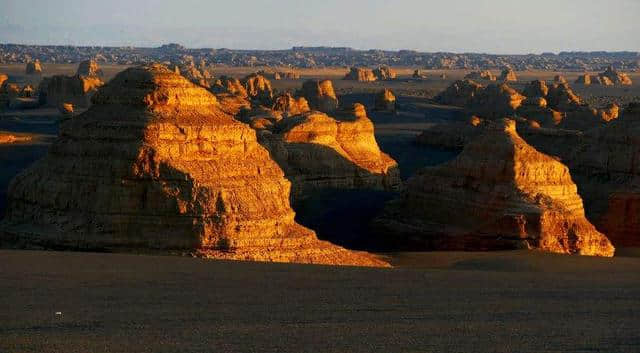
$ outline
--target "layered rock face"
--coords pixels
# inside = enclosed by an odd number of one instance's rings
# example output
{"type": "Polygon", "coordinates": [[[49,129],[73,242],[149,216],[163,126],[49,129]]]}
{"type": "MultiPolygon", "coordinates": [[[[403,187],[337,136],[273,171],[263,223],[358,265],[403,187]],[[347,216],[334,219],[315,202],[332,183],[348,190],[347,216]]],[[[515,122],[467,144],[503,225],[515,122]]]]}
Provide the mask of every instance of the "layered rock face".
{"type": "Polygon", "coordinates": [[[343,189],[368,188],[375,189],[396,189],[400,183],[399,172],[395,161],[380,150],[374,136],[374,125],[367,116],[364,106],[358,104],[341,114],[341,121],[320,112],[313,111],[283,119],[279,119],[263,115],[257,116],[250,122],[251,126],[259,130],[259,141],[270,151],[271,155],[283,169],[288,180],[293,182],[292,192],[294,199],[301,199],[313,191],[326,188],[343,189]]]}
{"type": "Polygon", "coordinates": [[[333,87],[332,81],[328,80],[323,80],[319,81],[315,80],[309,80],[304,82],[301,89],[297,94],[298,95],[304,97],[308,102],[311,108],[322,112],[329,113],[335,111],[338,107],[338,100],[333,87]]]}
{"type": "Polygon", "coordinates": [[[40,62],[37,58],[35,61],[31,61],[26,64],[25,73],[28,75],[38,75],[42,73],[42,67],[40,62]]]}
{"type": "Polygon", "coordinates": [[[373,72],[375,76],[376,76],[378,80],[392,80],[397,78],[397,72],[391,68],[387,66],[377,67],[373,72]]]}
{"type": "Polygon", "coordinates": [[[344,80],[350,80],[362,82],[372,82],[377,80],[376,76],[372,70],[368,68],[352,67],[349,72],[345,75],[344,80]]]}
{"type": "Polygon", "coordinates": [[[289,183],[276,163],[271,160],[267,151],[257,143],[254,131],[217,108],[216,96],[163,66],[156,65],[128,69],[119,74],[95,95],[91,109],[76,118],[66,120],[48,155],[14,179],[9,189],[7,217],[2,224],[2,241],[17,246],[38,246],[81,249],[148,249],[194,251],[203,256],[227,259],[376,266],[386,265],[369,255],[354,253],[317,239],[312,231],[297,224],[289,204],[289,183]]]}
{"type": "Polygon", "coordinates": [[[309,105],[307,101],[304,97],[295,98],[289,93],[285,93],[278,96],[274,99],[274,103],[272,107],[273,110],[281,112],[287,116],[298,115],[310,111],[309,105]]]}
{"type": "Polygon", "coordinates": [[[392,91],[388,89],[384,89],[375,95],[374,102],[374,109],[380,111],[389,111],[394,112],[396,109],[396,98],[392,91]]]}
{"type": "Polygon", "coordinates": [[[463,250],[478,250],[524,248],[569,254],[613,256],[614,248],[606,237],[597,231],[584,215],[583,204],[566,166],[529,146],[516,132],[513,120],[502,120],[491,125],[485,134],[468,144],[457,158],[440,166],[426,168],[408,181],[402,196],[388,205],[384,215],[376,224],[391,231],[399,242],[404,241],[432,249],[463,250]]]}
{"type": "Polygon", "coordinates": [[[240,96],[245,98],[248,97],[247,91],[241,82],[237,79],[232,77],[224,76],[220,76],[214,83],[211,88],[211,91],[217,94],[222,93],[226,93],[240,96]]]}
{"type": "Polygon", "coordinates": [[[76,74],[81,77],[97,77],[102,78],[104,74],[103,72],[99,67],[98,62],[93,59],[92,59],[81,62],[79,65],[76,74]]]}
{"type": "Polygon", "coordinates": [[[622,112],[619,118],[607,125],[592,131],[588,135],[585,143],[577,147],[574,154],[570,159],[570,166],[585,199],[589,216],[612,241],[617,246],[640,246],[640,104],[634,102],[622,112]]]}
{"type": "Polygon", "coordinates": [[[496,81],[496,77],[489,71],[487,70],[483,70],[485,71],[475,71],[468,74],[464,77],[464,79],[469,80],[483,80],[496,81]]]}
{"type": "Polygon", "coordinates": [[[510,68],[507,68],[503,69],[499,78],[499,81],[506,82],[514,82],[518,80],[515,71],[514,71],[510,68]]]}
{"type": "Polygon", "coordinates": [[[67,76],[61,75],[56,75],[42,80],[39,89],[39,99],[42,104],[53,107],[57,107],[63,103],[70,103],[76,106],[83,107],[89,107],[92,96],[100,86],[104,84],[100,78],[96,77],[67,76]]]}

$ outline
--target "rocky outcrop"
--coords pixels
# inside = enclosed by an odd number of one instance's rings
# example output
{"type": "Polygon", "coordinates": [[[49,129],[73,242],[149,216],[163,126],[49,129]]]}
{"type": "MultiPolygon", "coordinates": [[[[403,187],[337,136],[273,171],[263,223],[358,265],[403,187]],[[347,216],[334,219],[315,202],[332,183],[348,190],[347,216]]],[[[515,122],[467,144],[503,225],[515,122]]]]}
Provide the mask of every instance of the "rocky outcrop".
{"type": "Polygon", "coordinates": [[[498,80],[504,82],[514,82],[518,80],[517,77],[516,73],[510,68],[508,67],[503,69],[500,76],[498,80]]]}
{"type": "Polygon", "coordinates": [[[288,80],[300,79],[301,77],[299,72],[293,71],[281,71],[283,72],[279,72],[279,76],[283,79],[290,79],[288,80]]]}
{"type": "Polygon", "coordinates": [[[272,107],[273,110],[282,112],[283,115],[290,116],[298,115],[310,111],[309,105],[307,101],[304,97],[295,98],[289,93],[285,93],[278,96],[274,99],[274,103],[272,107]]]}
{"type": "Polygon", "coordinates": [[[392,80],[397,78],[397,72],[393,69],[387,66],[383,66],[376,68],[373,72],[377,79],[380,80],[392,80]]]}
{"type": "Polygon", "coordinates": [[[38,75],[42,74],[42,67],[40,62],[37,58],[35,61],[31,61],[26,64],[25,73],[28,75],[38,75]]]}
{"type": "Polygon", "coordinates": [[[522,103],[526,98],[514,89],[503,83],[504,84],[490,84],[484,89],[475,94],[466,107],[475,114],[485,118],[491,118],[495,119],[506,116],[513,116],[522,103]]]}
{"type": "Polygon", "coordinates": [[[366,116],[366,110],[361,104],[357,104],[346,111],[340,112],[340,120],[317,111],[313,111],[279,120],[266,115],[255,116],[249,124],[259,130],[259,142],[265,146],[284,171],[286,176],[292,183],[292,194],[295,200],[303,199],[313,191],[323,189],[350,189],[363,188],[388,190],[397,188],[400,183],[399,172],[395,161],[380,150],[375,139],[373,122],[366,116]]]}
{"type": "Polygon", "coordinates": [[[640,207],[640,138],[640,104],[632,103],[621,113],[619,118],[606,125],[589,132],[584,143],[574,148],[574,154],[570,159],[570,166],[584,198],[589,217],[594,220],[599,229],[606,234],[616,246],[640,246],[640,219],[638,211],[640,207]]]}
{"type": "Polygon", "coordinates": [[[374,98],[374,109],[379,111],[383,111],[396,112],[396,98],[392,91],[388,89],[384,89],[377,93],[374,98]]]}
{"type": "Polygon", "coordinates": [[[426,79],[428,78],[428,74],[424,71],[419,69],[415,69],[413,75],[411,76],[415,79],[426,79]]]}
{"type": "Polygon", "coordinates": [[[593,85],[594,84],[606,86],[612,86],[615,84],[614,83],[610,78],[606,76],[598,75],[599,76],[595,76],[592,80],[593,85]]]}
{"type": "Polygon", "coordinates": [[[320,81],[316,80],[308,80],[303,83],[301,90],[296,94],[305,98],[308,102],[311,108],[322,112],[329,113],[335,111],[338,107],[338,100],[334,91],[332,81],[330,80],[324,80],[320,81]]]}
{"type": "Polygon", "coordinates": [[[89,59],[91,60],[86,60],[81,62],[78,67],[76,74],[81,77],[95,77],[102,78],[104,74],[102,70],[94,59],[89,59]]]}
{"type": "Polygon", "coordinates": [[[255,73],[246,77],[241,81],[243,85],[246,90],[248,97],[253,101],[258,102],[262,104],[271,104],[273,97],[273,92],[271,82],[263,76],[255,73]]]}
{"type": "Polygon", "coordinates": [[[72,116],[74,112],[74,108],[73,104],[69,103],[62,103],[58,108],[61,114],[68,117],[72,116]]]}
{"type": "Polygon", "coordinates": [[[1,242],[15,246],[84,249],[148,249],[191,252],[207,257],[223,259],[375,266],[387,265],[370,255],[352,252],[317,239],[313,232],[296,223],[289,202],[289,183],[276,163],[271,160],[267,151],[257,143],[254,131],[218,109],[215,96],[165,67],[156,65],[126,69],[94,95],[92,107],[80,116],[63,121],[59,137],[47,156],[14,179],[8,193],[8,212],[1,226],[1,242]]]}
{"type": "Polygon", "coordinates": [[[605,77],[613,84],[628,85],[632,85],[632,81],[628,75],[624,73],[620,73],[611,66],[609,66],[605,71],[599,74],[599,76],[601,79],[605,77]]]}
{"type": "Polygon", "coordinates": [[[396,242],[408,244],[414,248],[457,250],[487,250],[525,248],[568,254],[613,256],[614,248],[606,237],[601,233],[585,218],[583,204],[566,166],[528,145],[517,133],[514,120],[502,120],[491,124],[485,133],[467,145],[457,158],[439,166],[426,168],[410,179],[400,198],[391,202],[375,225],[388,231],[396,242]]]}
{"type": "Polygon", "coordinates": [[[463,107],[467,106],[474,98],[477,95],[484,90],[485,87],[471,80],[466,79],[456,81],[434,98],[435,101],[441,104],[463,107]]]}
{"type": "Polygon", "coordinates": [[[0,131],[0,145],[3,144],[9,144],[19,142],[29,141],[33,138],[32,137],[27,135],[17,135],[10,133],[2,131],[0,131]]]}
{"type": "Polygon", "coordinates": [[[529,98],[534,98],[538,97],[545,98],[549,91],[549,89],[545,81],[539,80],[533,80],[524,87],[523,91],[523,95],[529,98]]]}
{"type": "Polygon", "coordinates": [[[554,78],[554,82],[557,83],[569,83],[563,75],[555,75],[554,78]]]}
{"type": "Polygon", "coordinates": [[[237,79],[232,77],[224,76],[220,76],[213,84],[211,87],[211,91],[217,94],[226,93],[239,96],[245,98],[249,97],[247,91],[241,82],[237,79]]]}
{"type": "Polygon", "coordinates": [[[584,85],[591,85],[591,75],[585,73],[585,74],[578,76],[578,77],[575,82],[575,84],[584,85]]]}
{"type": "Polygon", "coordinates": [[[71,103],[75,106],[82,107],[89,107],[91,98],[98,88],[104,84],[100,78],[96,77],[67,76],[61,75],[55,75],[55,76],[44,78],[40,84],[39,89],[39,97],[40,103],[52,107],[57,107],[64,103],[71,103]]]}
{"type": "Polygon", "coordinates": [[[5,74],[1,74],[0,72],[0,87],[2,86],[4,82],[8,80],[8,76],[5,74]]]}
{"type": "Polygon", "coordinates": [[[368,68],[352,67],[349,72],[345,75],[344,80],[350,80],[362,82],[372,82],[377,80],[376,76],[372,70],[368,68]]]}
{"type": "Polygon", "coordinates": [[[619,106],[615,103],[609,103],[605,108],[598,111],[601,120],[607,122],[609,122],[618,118],[619,114],[619,106]]]}
{"type": "Polygon", "coordinates": [[[496,81],[496,77],[489,71],[487,70],[483,70],[485,71],[475,71],[468,74],[463,78],[466,80],[483,80],[496,81]]]}

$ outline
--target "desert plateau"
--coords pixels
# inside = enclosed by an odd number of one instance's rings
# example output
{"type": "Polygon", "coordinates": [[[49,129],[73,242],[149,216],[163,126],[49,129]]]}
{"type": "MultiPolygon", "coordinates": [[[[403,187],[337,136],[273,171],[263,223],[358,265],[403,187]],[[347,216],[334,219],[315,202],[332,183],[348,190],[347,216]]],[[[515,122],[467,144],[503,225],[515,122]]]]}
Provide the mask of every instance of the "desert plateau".
{"type": "Polygon", "coordinates": [[[261,2],[218,4],[189,0],[181,4],[159,1],[148,7],[117,0],[111,5],[73,1],[59,9],[39,0],[37,5],[0,1],[10,16],[0,17],[0,300],[0,352],[640,352],[640,44],[635,37],[640,4],[628,0],[555,3],[547,0],[525,15],[518,7],[525,2],[500,0],[485,6],[468,0],[460,7],[437,1],[402,0],[393,9],[378,1],[302,5],[288,0],[276,8],[261,2]],[[621,18],[615,21],[599,16],[603,8],[615,8],[621,18]],[[509,15],[497,22],[485,21],[498,11],[509,15]],[[576,20],[578,13],[598,26],[591,28],[576,20]],[[215,7],[215,24],[204,24],[215,7]],[[536,26],[535,14],[548,25],[536,26]],[[572,27],[586,36],[571,36],[572,27]]]}

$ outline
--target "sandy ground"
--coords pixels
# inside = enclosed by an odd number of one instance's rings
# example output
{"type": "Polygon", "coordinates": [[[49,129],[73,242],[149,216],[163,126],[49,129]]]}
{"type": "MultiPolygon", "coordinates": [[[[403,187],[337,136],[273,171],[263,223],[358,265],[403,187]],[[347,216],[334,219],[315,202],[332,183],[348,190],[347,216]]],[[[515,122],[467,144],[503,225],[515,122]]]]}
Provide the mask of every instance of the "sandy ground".
{"type": "Polygon", "coordinates": [[[0,313],[0,352],[390,352],[640,352],[640,332],[637,325],[640,305],[640,258],[622,258],[611,259],[570,257],[527,252],[489,253],[432,253],[395,255],[392,259],[401,268],[379,269],[229,262],[165,256],[41,252],[0,250],[0,283],[2,302],[0,313]]]}

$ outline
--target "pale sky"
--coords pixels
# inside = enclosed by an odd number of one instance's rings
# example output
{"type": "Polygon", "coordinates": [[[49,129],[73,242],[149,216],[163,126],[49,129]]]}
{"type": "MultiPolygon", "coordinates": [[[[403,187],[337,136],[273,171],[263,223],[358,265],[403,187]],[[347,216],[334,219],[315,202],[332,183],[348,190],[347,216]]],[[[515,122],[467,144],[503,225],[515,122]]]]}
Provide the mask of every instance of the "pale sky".
{"type": "Polygon", "coordinates": [[[155,47],[172,41],[194,48],[271,49],[287,49],[293,46],[345,46],[361,49],[410,49],[422,51],[481,52],[503,54],[537,53],[579,50],[640,51],[640,0],[377,0],[176,0],[168,1],[146,0],[0,0],[0,43],[121,46],[125,45],[155,47]]]}

